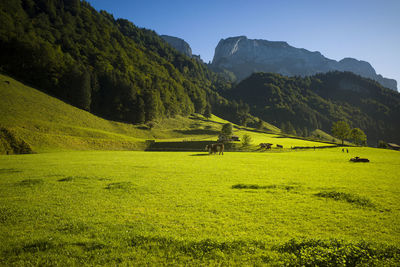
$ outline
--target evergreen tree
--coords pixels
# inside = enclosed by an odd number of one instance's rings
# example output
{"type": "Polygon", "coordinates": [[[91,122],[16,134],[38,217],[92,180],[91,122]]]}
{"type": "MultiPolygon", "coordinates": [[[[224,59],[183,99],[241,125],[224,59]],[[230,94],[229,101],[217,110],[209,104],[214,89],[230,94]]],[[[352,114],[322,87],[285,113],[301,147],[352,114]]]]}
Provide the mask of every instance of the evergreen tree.
{"type": "Polygon", "coordinates": [[[204,114],[203,115],[207,118],[211,118],[212,113],[211,112],[211,107],[209,103],[208,103],[205,108],[204,114]]]}

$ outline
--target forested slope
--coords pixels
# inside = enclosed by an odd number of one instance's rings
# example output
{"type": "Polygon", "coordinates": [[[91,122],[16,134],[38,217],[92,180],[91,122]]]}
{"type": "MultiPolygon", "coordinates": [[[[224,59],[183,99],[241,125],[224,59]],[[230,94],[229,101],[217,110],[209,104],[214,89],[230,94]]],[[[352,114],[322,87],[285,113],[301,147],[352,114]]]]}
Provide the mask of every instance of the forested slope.
{"type": "Polygon", "coordinates": [[[0,5],[0,71],[32,85],[76,106],[106,118],[133,123],[140,123],[160,118],[195,113],[210,114],[212,104],[214,113],[220,115],[227,114],[235,118],[236,109],[227,101],[214,92],[221,87],[230,87],[228,83],[212,72],[203,64],[180,53],[167,44],[164,40],[153,31],[136,27],[134,24],[124,19],[116,19],[105,11],[98,12],[85,1],[73,0],[69,1],[61,0],[25,0],[7,1],[1,0],[0,5]]]}
{"type": "Polygon", "coordinates": [[[284,129],[289,124],[299,133],[316,129],[320,129],[330,132],[333,121],[346,120],[354,127],[360,128],[367,134],[370,145],[375,145],[378,140],[400,142],[400,125],[399,121],[400,115],[400,93],[383,87],[375,81],[347,72],[330,72],[309,77],[288,77],[277,74],[265,73],[257,73],[244,80],[231,90],[224,93],[226,97],[241,100],[251,108],[249,112],[284,129]]]}

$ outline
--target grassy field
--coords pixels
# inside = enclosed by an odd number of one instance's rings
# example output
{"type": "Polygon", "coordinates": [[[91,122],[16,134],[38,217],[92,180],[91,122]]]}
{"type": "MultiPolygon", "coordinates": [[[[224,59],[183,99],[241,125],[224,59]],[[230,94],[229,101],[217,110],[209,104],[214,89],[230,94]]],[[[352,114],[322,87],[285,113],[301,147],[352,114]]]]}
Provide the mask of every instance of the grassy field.
{"type": "Polygon", "coordinates": [[[0,156],[0,265],[10,266],[51,265],[165,265],[263,265],[333,265],[398,266],[400,262],[400,183],[399,179],[400,163],[399,152],[368,148],[350,148],[349,154],[341,152],[341,148],[275,153],[226,152],[224,156],[209,156],[205,153],[183,152],[97,151],[66,152],[23,155],[0,156]],[[369,157],[370,163],[348,163],[351,156],[369,157]]]}

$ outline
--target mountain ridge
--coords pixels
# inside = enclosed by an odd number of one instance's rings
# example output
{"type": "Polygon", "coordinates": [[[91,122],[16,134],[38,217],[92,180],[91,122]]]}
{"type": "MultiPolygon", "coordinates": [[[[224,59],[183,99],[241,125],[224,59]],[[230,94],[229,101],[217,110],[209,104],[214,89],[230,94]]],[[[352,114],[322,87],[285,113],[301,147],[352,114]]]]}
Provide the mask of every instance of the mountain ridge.
{"type": "Polygon", "coordinates": [[[393,90],[397,91],[397,80],[386,78],[376,72],[369,62],[348,57],[338,61],[328,58],[317,51],[313,52],[303,48],[296,48],[283,41],[271,41],[259,39],[249,39],[245,36],[237,36],[220,40],[216,48],[213,60],[211,65],[212,69],[219,71],[226,70],[233,72],[239,81],[247,77],[254,72],[272,72],[281,74],[287,76],[310,76],[319,73],[325,73],[331,71],[349,71],[364,77],[378,81],[382,85],[393,90]]]}

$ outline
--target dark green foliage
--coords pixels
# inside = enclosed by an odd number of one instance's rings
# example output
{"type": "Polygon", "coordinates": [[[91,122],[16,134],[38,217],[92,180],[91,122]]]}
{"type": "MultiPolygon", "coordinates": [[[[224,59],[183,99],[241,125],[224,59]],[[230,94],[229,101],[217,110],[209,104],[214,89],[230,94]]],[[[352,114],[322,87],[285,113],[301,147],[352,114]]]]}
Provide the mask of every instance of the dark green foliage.
{"type": "Polygon", "coordinates": [[[211,105],[209,104],[207,104],[205,108],[204,115],[205,118],[211,118],[212,113],[211,110],[211,105]]]}
{"type": "Polygon", "coordinates": [[[226,138],[230,138],[232,136],[233,132],[233,128],[231,123],[227,123],[223,125],[221,131],[221,135],[225,137],[226,138]]]}
{"type": "Polygon", "coordinates": [[[386,261],[388,262],[388,266],[394,266],[397,261],[398,264],[400,257],[400,249],[392,246],[377,246],[375,247],[370,244],[365,242],[353,243],[349,243],[338,240],[306,240],[300,241],[293,239],[283,245],[275,248],[278,251],[283,254],[293,255],[295,257],[283,257],[290,260],[285,265],[287,264],[291,266],[360,266],[376,266],[381,265],[386,261]]]}
{"type": "Polygon", "coordinates": [[[366,144],[367,138],[365,134],[362,130],[358,128],[355,128],[351,130],[349,134],[349,138],[353,141],[354,144],[358,145],[362,145],[366,144]]]}
{"type": "Polygon", "coordinates": [[[324,198],[332,199],[336,201],[343,201],[360,207],[371,208],[375,208],[375,205],[367,198],[363,197],[353,194],[341,192],[333,191],[326,191],[315,194],[315,196],[316,196],[324,198]]]}
{"type": "Polygon", "coordinates": [[[383,140],[379,140],[378,142],[378,146],[376,147],[381,148],[388,148],[388,144],[384,141],[383,140]]]}
{"type": "Polygon", "coordinates": [[[217,107],[229,103],[214,91],[230,87],[224,80],[209,70],[206,65],[181,54],[171,47],[153,31],[139,28],[127,20],[117,19],[105,11],[98,12],[85,1],[73,0],[42,0],[36,1],[25,0],[21,1],[0,1],[0,69],[9,74],[73,105],[110,119],[135,123],[141,123],[164,117],[179,115],[186,115],[196,112],[210,116],[212,106],[219,115],[232,112],[232,107],[225,110],[217,107]]]}
{"type": "MultiPolygon", "coordinates": [[[[241,82],[233,89],[219,92],[225,97],[232,98],[247,104],[250,108],[249,112],[263,120],[278,126],[290,122],[295,129],[302,129],[303,134],[312,130],[319,129],[330,133],[332,122],[346,120],[352,128],[361,128],[368,137],[370,144],[375,145],[379,139],[390,140],[394,142],[400,142],[398,132],[400,132],[400,124],[396,122],[400,116],[400,94],[392,90],[382,87],[379,83],[348,72],[330,72],[309,77],[286,77],[278,74],[266,73],[256,73],[241,82]]],[[[286,131],[288,127],[285,125],[286,131]]]]}
{"type": "Polygon", "coordinates": [[[0,127],[0,154],[28,154],[33,153],[33,152],[30,146],[23,140],[17,137],[11,132],[7,129],[2,127],[0,127]]]}
{"type": "Polygon", "coordinates": [[[342,145],[344,144],[344,140],[348,138],[350,134],[350,127],[348,123],[344,121],[338,121],[334,123],[333,123],[331,131],[334,137],[335,137],[341,140],[342,141],[342,145]]]}
{"type": "Polygon", "coordinates": [[[292,135],[296,135],[297,133],[294,127],[290,121],[287,121],[282,123],[280,128],[282,132],[288,134],[292,135]]]}
{"type": "Polygon", "coordinates": [[[243,147],[249,147],[247,146],[251,145],[252,141],[252,139],[250,135],[246,134],[242,136],[242,143],[243,147]]]}

